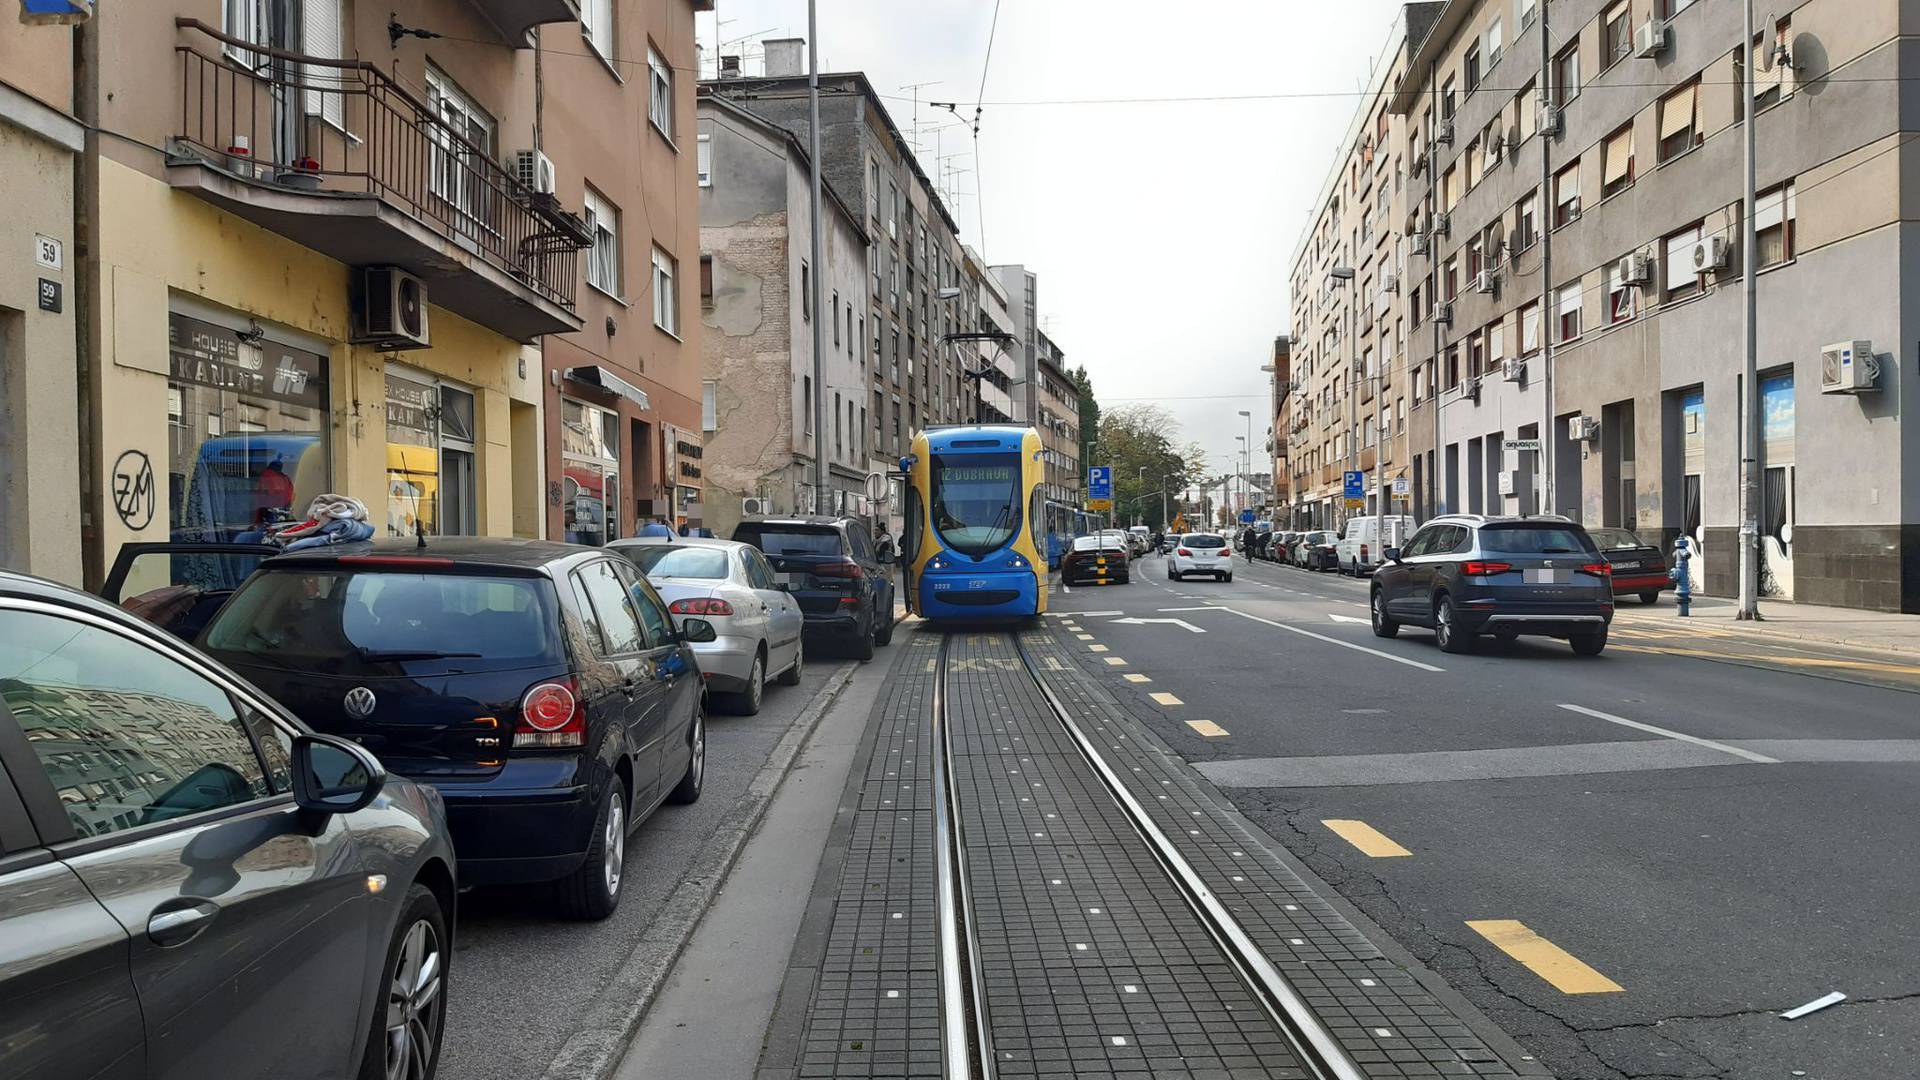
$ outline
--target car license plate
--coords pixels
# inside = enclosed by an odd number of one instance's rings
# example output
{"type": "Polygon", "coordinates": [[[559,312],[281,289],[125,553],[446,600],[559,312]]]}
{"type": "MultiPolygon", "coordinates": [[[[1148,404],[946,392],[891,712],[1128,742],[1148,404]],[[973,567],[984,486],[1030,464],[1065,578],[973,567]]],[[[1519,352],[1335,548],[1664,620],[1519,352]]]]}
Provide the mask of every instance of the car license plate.
{"type": "Polygon", "coordinates": [[[1634,560],[1622,560],[1611,563],[1614,570],[1624,570],[1637,569],[1641,567],[1641,562],[1634,560]]]}
{"type": "Polygon", "coordinates": [[[1570,571],[1550,569],[1529,569],[1524,571],[1524,582],[1531,584],[1565,584],[1571,581],[1570,571]]]}

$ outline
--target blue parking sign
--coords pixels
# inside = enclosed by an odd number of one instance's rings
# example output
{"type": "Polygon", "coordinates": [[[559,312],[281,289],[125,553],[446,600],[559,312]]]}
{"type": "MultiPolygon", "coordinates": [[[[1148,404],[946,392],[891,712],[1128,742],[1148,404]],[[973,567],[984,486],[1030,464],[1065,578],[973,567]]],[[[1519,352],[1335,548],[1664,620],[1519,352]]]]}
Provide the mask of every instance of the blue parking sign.
{"type": "Polygon", "coordinates": [[[1352,500],[1364,500],[1364,475],[1362,471],[1356,470],[1349,470],[1344,472],[1344,498],[1352,500]]]}
{"type": "Polygon", "coordinates": [[[1110,499],[1112,495],[1112,466],[1091,466],[1088,471],[1088,497],[1094,499],[1110,499]]]}

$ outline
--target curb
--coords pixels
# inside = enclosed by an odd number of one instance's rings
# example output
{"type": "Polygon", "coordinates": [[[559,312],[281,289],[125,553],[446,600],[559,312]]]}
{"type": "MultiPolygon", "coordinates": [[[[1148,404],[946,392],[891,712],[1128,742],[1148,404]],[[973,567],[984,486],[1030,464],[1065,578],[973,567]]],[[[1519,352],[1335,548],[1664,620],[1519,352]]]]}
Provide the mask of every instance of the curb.
{"type": "MultiPolygon", "coordinates": [[[[1732,634],[1747,634],[1809,644],[1848,648],[1872,652],[1891,653],[1909,656],[1920,655],[1920,643],[1911,644],[1897,643],[1853,637],[1836,637],[1815,635],[1787,629],[1756,625],[1750,622],[1714,620],[1704,622],[1722,632],[1732,634]]],[[[1920,617],[1916,617],[1916,623],[1920,626],[1920,617]]],[[[1672,621],[1677,624],[1681,621],[1676,618],[1672,621]]]]}
{"type": "Polygon", "coordinates": [[[856,661],[842,663],[775,746],[767,761],[703,846],[685,878],[673,891],[630,949],[616,975],[596,993],[600,1003],[590,1009],[579,1029],[565,1042],[542,1075],[542,1080],[607,1080],[614,1075],[634,1034],[668,979],[674,965],[722,887],[727,876],[813,731],[860,666],[856,661]]]}

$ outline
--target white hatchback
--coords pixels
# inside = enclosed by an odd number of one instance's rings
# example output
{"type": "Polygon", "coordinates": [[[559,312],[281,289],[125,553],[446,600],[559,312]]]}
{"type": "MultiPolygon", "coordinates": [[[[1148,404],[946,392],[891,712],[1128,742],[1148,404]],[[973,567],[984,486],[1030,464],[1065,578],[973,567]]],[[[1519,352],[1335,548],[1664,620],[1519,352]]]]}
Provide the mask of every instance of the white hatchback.
{"type": "Polygon", "coordinates": [[[1172,551],[1167,557],[1168,579],[1177,581],[1193,574],[1207,574],[1228,582],[1233,578],[1232,548],[1224,537],[1210,533],[1190,533],[1180,536],[1172,551]]]}

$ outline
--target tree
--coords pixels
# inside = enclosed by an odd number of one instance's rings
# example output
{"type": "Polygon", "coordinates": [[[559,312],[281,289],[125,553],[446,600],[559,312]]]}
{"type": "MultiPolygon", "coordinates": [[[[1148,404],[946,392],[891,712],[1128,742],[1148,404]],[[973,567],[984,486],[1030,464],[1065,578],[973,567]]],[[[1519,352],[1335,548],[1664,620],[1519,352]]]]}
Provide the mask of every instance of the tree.
{"type": "Polygon", "coordinates": [[[1100,407],[1095,397],[1091,379],[1083,364],[1075,369],[1071,377],[1078,390],[1078,447],[1080,460],[1083,468],[1095,463],[1093,458],[1101,415],[1100,407]]]}
{"type": "Polygon", "coordinates": [[[1109,466],[1113,469],[1116,523],[1140,522],[1164,530],[1163,505],[1170,514],[1176,506],[1179,492],[1203,474],[1205,456],[1196,445],[1176,443],[1180,427],[1164,407],[1148,403],[1132,403],[1104,413],[1099,417],[1096,440],[1086,463],[1109,466]],[[1154,493],[1165,491],[1165,500],[1154,493]]]}

